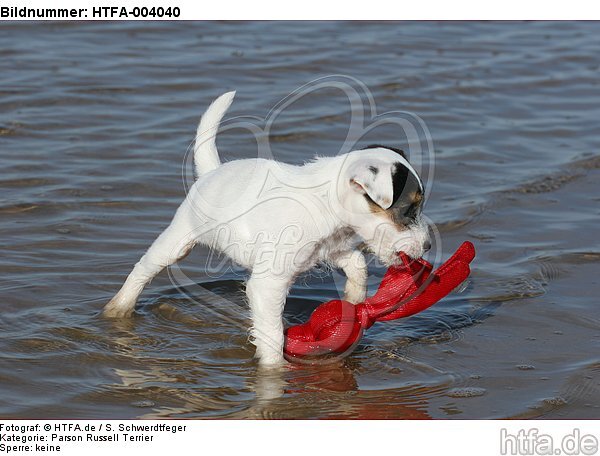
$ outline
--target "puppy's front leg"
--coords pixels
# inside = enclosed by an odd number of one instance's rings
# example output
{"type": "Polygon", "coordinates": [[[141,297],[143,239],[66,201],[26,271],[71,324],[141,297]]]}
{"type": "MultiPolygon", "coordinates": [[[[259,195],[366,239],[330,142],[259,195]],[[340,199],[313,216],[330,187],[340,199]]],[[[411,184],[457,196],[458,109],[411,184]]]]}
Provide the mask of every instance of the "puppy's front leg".
{"type": "Polygon", "coordinates": [[[252,342],[256,347],[256,355],[259,359],[260,364],[266,366],[275,366],[284,363],[283,351],[284,343],[284,332],[282,316],[286,298],[292,280],[270,277],[263,272],[259,274],[253,273],[247,283],[246,292],[248,298],[253,321],[251,330],[252,342]]]}
{"type": "Polygon", "coordinates": [[[345,293],[344,300],[355,304],[364,301],[366,297],[367,285],[367,278],[368,274],[366,260],[362,253],[358,251],[347,251],[334,254],[331,258],[333,265],[343,270],[347,278],[345,289],[345,293]]]}

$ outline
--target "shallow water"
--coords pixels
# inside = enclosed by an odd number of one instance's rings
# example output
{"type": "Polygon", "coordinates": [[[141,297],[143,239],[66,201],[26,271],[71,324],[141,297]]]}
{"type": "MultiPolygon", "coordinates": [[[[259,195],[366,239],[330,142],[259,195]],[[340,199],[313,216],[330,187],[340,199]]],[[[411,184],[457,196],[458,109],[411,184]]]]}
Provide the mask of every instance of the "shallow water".
{"type": "MultiPolygon", "coordinates": [[[[0,23],[0,189],[0,416],[7,418],[565,418],[600,418],[600,314],[598,302],[600,149],[600,23],[146,23],[0,23]],[[118,322],[101,319],[99,312],[153,239],[166,226],[185,193],[181,167],[200,114],[215,96],[231,88],[239,90],[230,115],[264,116],[281,98],[315,78],[333,74],[352,76],[370,88],[379,112],[403,109],[423,118],[434,140],[435,176],[425,210],[443,238],[436,252],[445,258],[466,238],[479,250],[465,291],[454,294],[426,312],[404,321],[376,324],[342,365],[288,368],[280,372],[259,373],[245,329],[249,320],[242,293],[243,275],[236,268],[217,277],[206,272],[207,250],[197,249],[180,266],[199,285],[177,288],[165,272],[146,289],[134,319],[118,322]]],[[[276,158],[295,163],[338,152],[347,134],[350,109],[344,95],[325,89],[286,109],[273,125],[270,144],[276,158]]],[[[292,291],[285,311],[288,322],[302,321],[318,303],[337,296],[335,277],[325,270],[302,278],[292,291]]],[[[247,132],[231,131],[218,139],[226,159],[256,156],[256,147],[247,132]]],[[[383,127],[367,141],[404,146],[397,129],[383,127]]],[[[371,279],[376,282],[383,271],[374,267],[371,279]]]]}

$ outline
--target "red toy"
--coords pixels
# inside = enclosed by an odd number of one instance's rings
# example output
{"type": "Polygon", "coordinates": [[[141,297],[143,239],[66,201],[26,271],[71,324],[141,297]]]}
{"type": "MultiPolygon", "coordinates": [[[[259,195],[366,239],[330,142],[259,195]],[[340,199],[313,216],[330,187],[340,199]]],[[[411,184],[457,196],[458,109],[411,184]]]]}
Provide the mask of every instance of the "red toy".
{"type": "Polygon", "coordinates": [[[468,241],[463,243],[453,255],[432,274],[432,264],[422,259],[412,260],[403,253],[399,253],[403,264],[390,267],[384,276],[377,292],[363,302],[355,305],[343,300],[333,300],[320,305],[312,314],[307,323],[287,328],[284,352],[289,361],[300,361],[320,355],[330,354],[343,355],[351,352],[357,344],[364,330],[368,329],[377,321],[388,321],[410,316],[426,309],[442,299],[465,280],[471,271],[469,265],[475,256],[474,245],[468,241]]]}

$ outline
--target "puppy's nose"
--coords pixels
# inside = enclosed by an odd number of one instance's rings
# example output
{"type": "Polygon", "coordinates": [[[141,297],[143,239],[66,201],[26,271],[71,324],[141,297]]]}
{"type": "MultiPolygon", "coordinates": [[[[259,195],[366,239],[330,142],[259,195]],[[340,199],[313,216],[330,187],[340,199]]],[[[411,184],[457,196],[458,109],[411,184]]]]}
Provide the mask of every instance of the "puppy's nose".
{"type": "Polygon", "coordinates": [[[431,242],[428,240],[423,243],[423,248],[425,252],[429,251],[431,248],[431,242]]]}

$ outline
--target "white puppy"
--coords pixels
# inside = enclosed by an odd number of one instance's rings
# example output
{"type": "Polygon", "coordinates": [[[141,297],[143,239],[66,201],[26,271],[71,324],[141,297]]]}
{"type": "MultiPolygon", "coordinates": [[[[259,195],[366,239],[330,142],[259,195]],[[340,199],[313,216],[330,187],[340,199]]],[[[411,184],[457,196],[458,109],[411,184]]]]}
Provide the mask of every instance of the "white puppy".
{"type": "Polygon", "coordinates": [[[283,362],[284,329],[282,315],[288,290],[299,274],[322,262],[341,268],[347,277],[344,299],[354,303],[364,300],[366,292],[367,268],[365,257],[356,248],[361,241],[388,266],[396,261],[398,250],[419,258],[430,246],[428,230],[420,216],[424,192],[421,179],[399,150],[381,146],[373,146],[334,157],[318,158],[300,167],[264,159],[243,159],[221,164],[215,142],[217,129],[235,94],[230,91],[214,101],[201,119],[194,149],[194,156],[197,179],[169,225],[137,263],[120,290],[104,308],[104,316],[124,317],[132,314],[138,297],[146,284],[164,268],[185,257],[196,244],[203,244],[227,254],[234,262],[251,271],[246,290],[253,321],[251,332],[260,364],[274,366],[283,362]]]}

